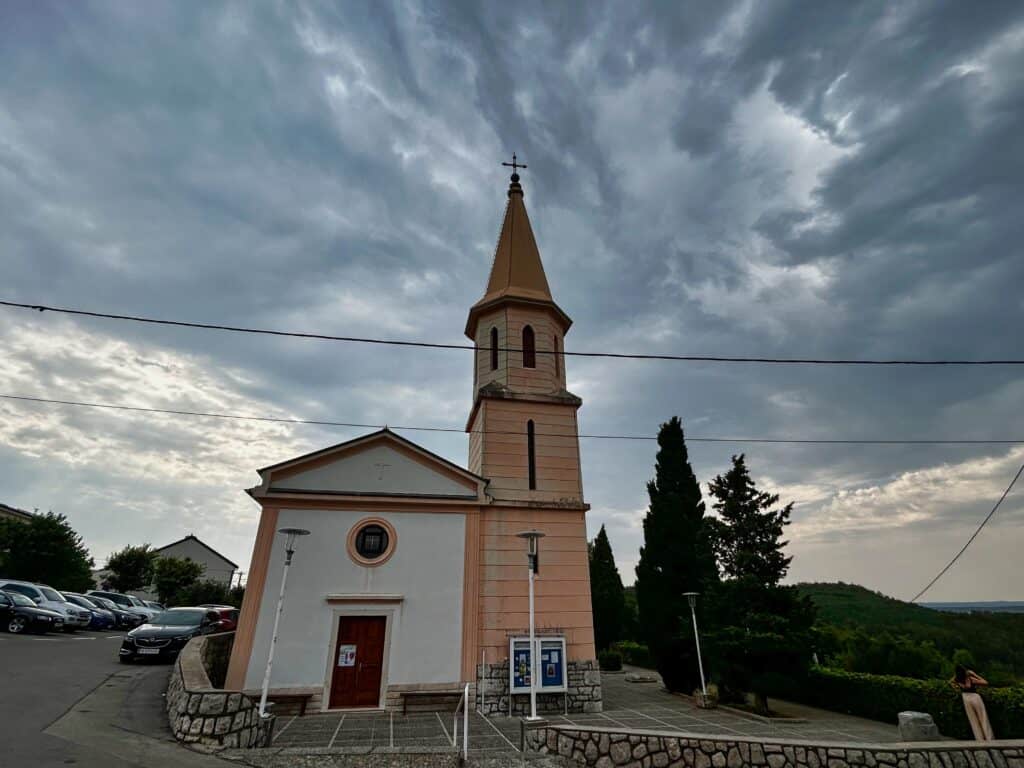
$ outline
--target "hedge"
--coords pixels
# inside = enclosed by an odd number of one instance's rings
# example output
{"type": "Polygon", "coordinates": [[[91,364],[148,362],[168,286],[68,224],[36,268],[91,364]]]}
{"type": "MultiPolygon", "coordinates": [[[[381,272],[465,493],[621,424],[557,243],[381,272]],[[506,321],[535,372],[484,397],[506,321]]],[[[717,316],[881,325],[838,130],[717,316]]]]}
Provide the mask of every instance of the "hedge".
{"type": "Polygon", "coordinates": [[[651,669],[655,669],[655,663],[649,651],[648,646],[631,641],[623,641],[612,644],[611,649],[620,654],[623,662],[628,665],[651,669]]]}
{"type": "MultiPolygon", "coordinates": [[[[822,708],[895,724],[900,711],[919,711],[931,714],[943,735],[964,739],[973,739],[960,694],[949,682],[941,680],[921,680],[896,676],[848,672],[824,667],[813,667],[804,681],[793,681],[782,690],[775,691],[774,695],[822,708]]],[[[1024,737],[1024,685],[1004,688],[986,688],[981,691],[996,738],[1003,739],[1024,737]]]]}
{"type": "Polygon", "coordinates": [[[613,650],[603,650],[598,653],[599,668],[603,671],[618,671],[622,669],[622,658],[621,654],[613,650]]]}

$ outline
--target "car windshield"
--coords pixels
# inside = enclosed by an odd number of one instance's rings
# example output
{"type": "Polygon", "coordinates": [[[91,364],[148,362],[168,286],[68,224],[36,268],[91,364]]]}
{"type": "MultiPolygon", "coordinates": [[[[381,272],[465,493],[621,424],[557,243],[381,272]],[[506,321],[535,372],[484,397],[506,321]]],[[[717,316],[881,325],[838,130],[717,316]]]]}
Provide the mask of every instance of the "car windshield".
{"type": "Polygon", "coordinates": [[[199,626],[204,618],[206,612],[201,610],[170,610],[162,612],[149,622],[152,624],[176,626],[199,626]]]}
{"type": "Polygon", "coordinates": [[[46,600],[60,602],[67,602],[63,596],[51,588],[45,587],[39,587],[40,592],[41,592],[46,600]]]}
{"type": "Polygon", "coordinates": [[[116,607],[114,603],[104,598],[96,596],[90,596],[89,599],[97,604],[101,607],[110,610],[116,607]]]}
{"type": "Polygon", "coordinates": [[[28,597],[16,592],[7,591],[9,592],[4,592],[11,598],[15,605],[30,607],[37,607],[35,603],[28,597]]]}
{"type": "Polygon", "coordinates": [[[89,609],[97,609],[97,604],[89,599],[79,595],[65,595],[68,600],[82,607],[89,609]]]}
{"type": "Polygon", "coordinates": [[[144,603],[139,599],[133,596],[127,595],[128,599],[131,605],[138,607],[146,607],[144,603]]]}

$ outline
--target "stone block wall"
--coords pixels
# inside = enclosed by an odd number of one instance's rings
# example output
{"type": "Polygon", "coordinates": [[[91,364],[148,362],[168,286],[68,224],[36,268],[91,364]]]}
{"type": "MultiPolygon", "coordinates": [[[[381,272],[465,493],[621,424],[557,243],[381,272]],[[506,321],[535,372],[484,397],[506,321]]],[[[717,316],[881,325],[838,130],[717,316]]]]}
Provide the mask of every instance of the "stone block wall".
{"type": "Polygon", "coordinates": [[[166,696],[166,704],[171,730],[179,741],[217,747],[248,747],[264,746],[268,741],[273,725],[273,717],[263,721],[259,718],[257,701],[242,693],[215,688],[211,683],[203,663],[209,636],[195,638],[189,642],[178,656],[169,680],[166,696]]]}
{"type": "Polygon", "coordinates": [[[747,766],[770,768],[1024,768],[1024,741],[974,742],[945,741],[878,745],[822,743],[792,740],[771,740],[734,737],[727,739],[690,737],[662,732],[636,730],[625,733],[603,728],[583,729],[566,726],[543,726],[525,731],[527,751],[564,757],[580,765],[602,768],[743,768],[747,766]]]}
{"type": "MultiPolygon", "coordinates": [[[[568,711],[578,713],[595,713],[603,711],[600,671],[594,661],[571,661],[567,663],[568,711]]],[[[509,661],[505,660],[499,663],[477,665],[476,706],[484,715],[509,715],[509,661]]],[[[537,697],[537,707],[539,713],[560,713],[565,711],[564,693],[539,693],[537,697]]],[[[529,694],[518,694],[512,697],[512,715],[528,715],[530,704],[529,694]]]]}

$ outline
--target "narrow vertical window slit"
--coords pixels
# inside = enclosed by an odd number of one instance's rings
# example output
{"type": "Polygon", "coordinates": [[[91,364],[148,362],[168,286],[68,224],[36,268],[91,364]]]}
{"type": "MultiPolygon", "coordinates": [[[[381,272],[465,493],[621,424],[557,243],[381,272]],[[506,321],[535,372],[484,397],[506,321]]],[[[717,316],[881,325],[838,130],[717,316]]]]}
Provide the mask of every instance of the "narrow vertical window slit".
{"type": "Polygon", "coordinates": [[[534,425],[534,420],[529,420],[527,424],[528,460],[528,472],[529,490],[536,490],[535,442],[534,425]]]}

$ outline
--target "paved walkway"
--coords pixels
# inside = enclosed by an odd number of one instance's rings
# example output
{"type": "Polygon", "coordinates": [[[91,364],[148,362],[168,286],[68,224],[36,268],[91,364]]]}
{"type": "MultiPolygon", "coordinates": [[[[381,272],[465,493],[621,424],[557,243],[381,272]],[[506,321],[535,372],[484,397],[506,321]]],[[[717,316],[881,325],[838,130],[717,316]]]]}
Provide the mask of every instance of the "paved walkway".
{"type": "MultiPolygon", "coordinates": [[[[556,723],[632,729],[671,731],[694,735],[707,735],[791,738],[825,741],[864,743],[887,743],[899,740],[896,726],[774,700],[773,709],[807,722],[766,721],[722,708],[711,710],[698,709],[690,698],[667,693],[659,682],[645,683],[627,682],[625,673],[602,675],[605,712],[597,714],[545,715],[549,721],[556,723]]],[[[420,713],[405,715],[375,712],[353,713],[318,714],[279,719],[273,746],[284,747],[379,747],[444,746],[452,744],[453,713],[420,713]]],[[[517,751],[520,741],[520,719],[500,717],[485,718],[476,713],[470,713],[470,754],[477,757],[517,751]]],[[[461,739],[462,719],[460,715],[458,727],[461,739]]]]}

